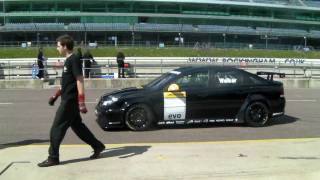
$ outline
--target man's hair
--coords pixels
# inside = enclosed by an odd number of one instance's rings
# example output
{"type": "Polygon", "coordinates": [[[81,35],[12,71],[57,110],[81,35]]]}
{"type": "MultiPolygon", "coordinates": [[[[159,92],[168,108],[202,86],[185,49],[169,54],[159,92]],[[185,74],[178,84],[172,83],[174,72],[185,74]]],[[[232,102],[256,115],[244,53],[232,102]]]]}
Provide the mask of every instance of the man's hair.
{"type": "Polygon", "coordinates": [[[57,42],[60,42],[61,46],[66,46],[68,50],[73,50],[74,45],[74,41],[72,37],[68,35],[61,35],[63,36],[60,36],[57,38],[57,42]]]}
{"type": "Polygon", "coordinates": [[[124,53],[122,52],[118,52],[116,57],[119,58],[124,59],[125,57],[124,53]]]}

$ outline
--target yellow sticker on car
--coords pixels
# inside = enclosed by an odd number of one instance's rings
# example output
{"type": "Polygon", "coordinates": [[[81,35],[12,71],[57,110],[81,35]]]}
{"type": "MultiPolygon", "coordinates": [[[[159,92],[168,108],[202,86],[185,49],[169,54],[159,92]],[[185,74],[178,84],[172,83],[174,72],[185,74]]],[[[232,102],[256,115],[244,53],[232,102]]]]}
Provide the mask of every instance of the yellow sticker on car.
{"type": "Polygon", "coordinates": [[[185,98],[186,96],[186,92],[184,91],[182,92],[164,92],[164,98],[185,98]]]}

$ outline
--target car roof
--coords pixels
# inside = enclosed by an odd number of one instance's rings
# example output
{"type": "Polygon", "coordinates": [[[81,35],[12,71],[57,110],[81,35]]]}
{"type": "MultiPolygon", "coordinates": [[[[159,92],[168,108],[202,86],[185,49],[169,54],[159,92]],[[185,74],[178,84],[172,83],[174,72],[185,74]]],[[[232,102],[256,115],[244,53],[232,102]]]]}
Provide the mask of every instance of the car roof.
{"type": "Polygon", "coordinates": [[[195,71],[208,69],[213,70],[233,70],[238,68],[236,68],[227,66],[223,66],[207,65],[193,65],[195,66],[190,66],[182,67],[174,70],[177,71],[178,71],[182,73],[190,72],[195,71]]]}

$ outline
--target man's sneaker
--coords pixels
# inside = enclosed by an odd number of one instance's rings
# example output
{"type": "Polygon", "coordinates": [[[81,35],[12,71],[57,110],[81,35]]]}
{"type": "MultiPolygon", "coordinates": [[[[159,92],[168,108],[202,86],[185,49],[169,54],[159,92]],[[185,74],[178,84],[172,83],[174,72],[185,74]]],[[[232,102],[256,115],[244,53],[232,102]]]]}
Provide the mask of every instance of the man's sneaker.
{"type": "Polygon", "coordinates": [[[41,167],[47,167],[52,166],[59,165],[60,161],[59,163],[59,159],[55,159],[49,158],[48,159],[40,163],[38,163],[38,166],[41,167]]]}
{"type": "Polygon", "coordinates": [[[100,156],[101,152],[103,152],[105,150],[105,146],[104,145],[96,149],[94,149],[94,151],[93,155],[90,156],[90,159],[96,159],[100,156]]]}

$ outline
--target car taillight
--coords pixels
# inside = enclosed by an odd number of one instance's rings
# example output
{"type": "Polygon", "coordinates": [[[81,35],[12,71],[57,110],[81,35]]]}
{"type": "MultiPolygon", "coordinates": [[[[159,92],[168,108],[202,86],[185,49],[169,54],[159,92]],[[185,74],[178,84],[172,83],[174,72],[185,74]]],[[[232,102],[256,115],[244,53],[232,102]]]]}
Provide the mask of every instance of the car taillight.
{"type": "Polygon", "coordinates": [[[280,92],[280,97],[283,97],[281,98],[285,97],[284,93],[284,89],[282,85],[280,92]]]}

